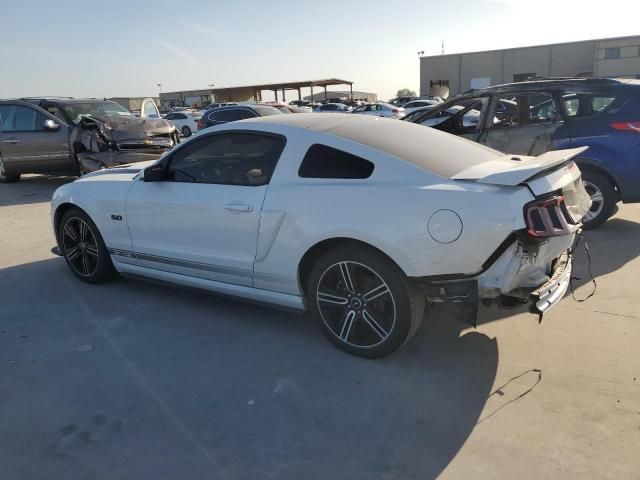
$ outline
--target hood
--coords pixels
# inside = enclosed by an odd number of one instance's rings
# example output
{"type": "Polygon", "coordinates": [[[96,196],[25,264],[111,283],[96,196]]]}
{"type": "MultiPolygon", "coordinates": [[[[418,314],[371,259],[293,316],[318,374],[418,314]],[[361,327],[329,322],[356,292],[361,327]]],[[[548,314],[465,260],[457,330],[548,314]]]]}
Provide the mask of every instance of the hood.
{"type": "Polygon", "coordinates": [[[84,116],[79,125],[88,126],[98,125],[102,132],[112,140],[117,142],[122,140],[135,139],[139,138],[144,139],[152,136],[169,134],[175,130],[174,126],[166,120],[162,119],[141,118],[133,116],[84,116]]]}
{"type": "Polygon", "coordinates": [[[451,177],[456,180],[466,180],[495,185],[516,186],[547,170],[551,170],[565,163],[585,151],[588,147],[550,151],[536,157],[507,155],[472,166],[451,177]]]}
{"type": "Polygon", "coordinates": [[[116,167],[95,171],[84,175],[78,178],[76,181],[128,181],[132,180],[144,169],[156,163],[156,159],[155,160],[147,161],[123,165],[116,167]]]}

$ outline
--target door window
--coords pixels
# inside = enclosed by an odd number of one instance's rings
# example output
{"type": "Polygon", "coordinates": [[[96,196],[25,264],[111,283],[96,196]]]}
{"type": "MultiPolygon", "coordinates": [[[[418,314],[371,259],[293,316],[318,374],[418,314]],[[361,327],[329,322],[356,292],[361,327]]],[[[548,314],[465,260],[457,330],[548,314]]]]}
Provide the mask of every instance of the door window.
{"type": "Polygon", "coordinates": [[[33,109],[28,107],[16,105],[4,105],[0,107],[0,123],[3,132],[20,132],[39,131],[43,130],[45,117],[33,109]]]}
{"type": "Polygon", "coordinates": [[[517,94],[518,93],[506,97],[498,98],[494,110],[494,116],[492,124],[493,128],[508,128],[549,123],[556,121],[558,117],[556,106],[551,94],[545,93],[517,94]]]}
{"type": "Polygon", "coordinates": [[[192,143],[177,151],[171,158],[167,172],[167,180],[179,182],[234,185],[253,186],[265,185],[269,182],[285,143],[283,137],[257,134],[233,133],[209,136],[192,143]]]}

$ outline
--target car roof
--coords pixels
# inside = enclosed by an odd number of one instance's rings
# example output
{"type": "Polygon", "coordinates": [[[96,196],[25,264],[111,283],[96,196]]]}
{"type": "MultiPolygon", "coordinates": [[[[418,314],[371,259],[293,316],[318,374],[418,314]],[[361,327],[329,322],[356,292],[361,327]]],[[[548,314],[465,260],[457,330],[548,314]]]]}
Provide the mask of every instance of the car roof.
{"type": "Polygon", "coordinates": [[[21,100],[29,102],[39,101],[66,104],[75,104],[98,103],[102,103],[106,102],[117,103],[112,100],[108,100],[96,98],[82,98],[60,97],[22,97],[21,100]]]}
{"type": "Polygon", "coordinates": [[[588,78],[543,79],[503,84],[491,86],[479,89],[472,89],[463,93],[463,95],[476,95],[482,93],[498,93],[527,90],[535,90],[559,88],[570,88],[599,87],[618,87],[626,85],[636,86],[640,86],[640,80],[632,79],[600,78],[595,78],[592,77],[588,78]]]}
{"type": "Polygon", "coordinates": [[[294,115],[283,115],[263,117],[233,122],[233,127],[240,129],[246,126],[278,125],[309,130],[339,137],[373,148],[414,164],[443,177],[449,177],[465,169],[470,165],[500,158],[503,154],[480,144],[433,129],[413,123],[366,115],[301,113],[294,115]]]}

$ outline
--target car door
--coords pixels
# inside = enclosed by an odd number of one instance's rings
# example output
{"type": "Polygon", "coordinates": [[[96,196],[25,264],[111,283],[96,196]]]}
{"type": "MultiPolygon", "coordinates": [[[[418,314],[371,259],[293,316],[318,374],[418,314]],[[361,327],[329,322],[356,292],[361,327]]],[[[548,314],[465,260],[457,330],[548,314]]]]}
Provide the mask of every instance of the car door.
{"type": "Polygon", "coordinates": [[[133,187],[126,200],[127,219],[132,241],[133,258],[125,260],[142,266],[177,274],[242,285],[253,285],[253,263],[255,258],[261,209],[269,181],[284,145],[284,137],[259,133],[217,132],[187,143],[165,159],[163,180],[151,182],[139,181],[133,187]]]}
{"type": "Polygon", "coordinates": [[[484,123],[484,130],[480,137],[479,142],[502,152],[521,155],[537,155],[566,145],[563,138],[568,142],[569,135],[553,94],[549,92],[515,92],[504,95],[497,95],[492,98],[490,112],[484,123]]]}
{"type": "Polygon", "coordinates": [[[70,155],[67,125],[59,119],[34,107],[20,104],[2,104],[0,108],[0,155],[6,172],[10,174],[33,173],[64,172],[69,171],[72,166],[70,155]]]}

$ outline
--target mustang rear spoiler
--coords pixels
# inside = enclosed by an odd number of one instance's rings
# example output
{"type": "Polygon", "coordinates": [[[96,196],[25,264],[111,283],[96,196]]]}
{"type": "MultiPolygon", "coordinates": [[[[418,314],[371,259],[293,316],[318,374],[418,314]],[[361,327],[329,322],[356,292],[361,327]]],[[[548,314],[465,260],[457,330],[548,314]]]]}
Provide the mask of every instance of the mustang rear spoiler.
{"type": "Polygon", "coordinates": [[[579,148],[549,151],[536,157],[508,155],[470,167],[450,178],[457,180],[465,180],[497,185],[510,186],[515,186],[525,182],[532,177],[542,172],[553,168],[567,162],[587,150],[588,146],[579,148]]]}

